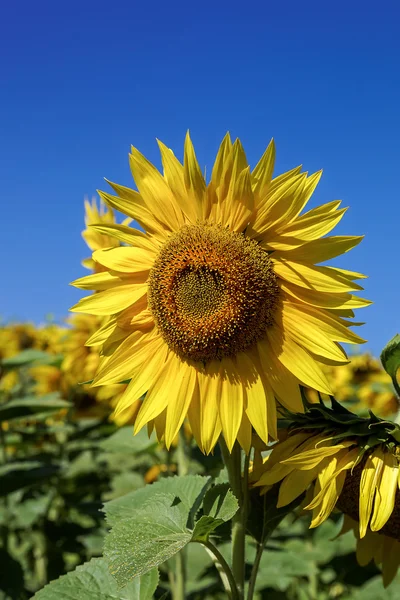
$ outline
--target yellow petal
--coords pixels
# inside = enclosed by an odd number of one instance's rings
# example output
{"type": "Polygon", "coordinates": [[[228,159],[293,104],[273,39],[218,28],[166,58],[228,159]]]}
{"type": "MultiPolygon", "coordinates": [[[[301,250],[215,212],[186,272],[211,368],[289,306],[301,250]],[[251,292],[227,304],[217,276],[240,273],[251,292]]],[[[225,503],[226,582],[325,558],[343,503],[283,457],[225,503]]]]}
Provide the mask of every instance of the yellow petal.
{"type": "Polygon", "coordinates": [[[202,217],[202,210],[206,188],[206,184],[196,157],[193,145],[190,138],[189,132],[187,132],[184,147],[184,180],[187,191],[194,205],[195,213],[199,219],[202,217]]]}
{"type": "Polygon", "coordinates": [[[156,254],[159,248],[159,242],[149,235],[147,235],[137,229],[123,225],[118,225],[116,224],[110,225],[101,224],[92,224],[90,228],[103,234],[111,236],[120,241],[136,248],[140,248],[154,254],[156,254]]]}
{"type": "Polygon", "coordinates": [[[246,454],[249,454],[252,444],[252,427],[250,422],[245,412],[244,411],[242,418],[240,426],[237,435],[237,439],[240,445],[246,454]]]}
{"type": "MultiPolygon", "coordinates": [[[[282,302],[283,307],[282,312],[284,328],[292,322],[292,327],[297,333],[300,328],[305,336],[307,329],[312,336],[324,335],[327,340],[331,340],[335,342],[343,342],[352,344],[360,344],[365,342],[365,340],[353,332],[341,322],[337,316],[327,314],[322,310],[312,307],[304,306],[291,302],[282,302]],[[293,325],[293,321],[295,321],[296,325],[293,325]]],[[[343,352],[342,355],[337,354],[337,359],[346,360],[346,356],[343,352]]]]}
{"type": "Polygon", "coordinates": [[[115,275],[108,272],[100,272],[77,279],[70,284],[75,287],[86,290],[95,290],[99,291],[104,290],[126,283],[126,281],[115,275]]]}
{"type": "Polygon", "coordinates": [[[336,269],[329,267],[308,265],[276,258],[272,257],[275,272],[278,276],[287,281],[298,286],[323,292],[338,293],[353,291],[362,289],[362,287],[351,281],[336,269]]]}
{"type": "Polygon", "coordinates": [[[197,374],[199,389],[199,395],[194,394],[193,399],[188,411],[189,420],[194,432],[196,433],[199,446],[207,455],[211,452],[215,445],[221,432],[221,425],[218,412],[218,405],[216,401],[220,394],[220,385],[221,381],[218,376],[219,364],[217,361],[211,361],[207,366],[205,371],[198,370],[197,374]]]}
{"type": "Polygon", "coordinates": [[[169,401],[167,407],[165,430],[165,443],[168,450],[178,432],[187,414],[189,405],[191,403],[196,383],[196,370],[191,364],[176,358],[180,365],[177,378],[173,380],[174,384],[171,388],[169,401]]]}
{"type": "Polygon", "coordinates": [[[232,359],[226,358],[221,362],[220,374],[221,378],[221,393],[219,401],[219,414],[221,422],[223,434],[229,451],[231,451],[236,440],[239,427],[242,419],[244,398],[243,397],[243,387],[241,382],[237,375],[237,371],[232,359]]]}
{"type": "Polygon", "coordinates": [[[372,302],[346,292],[336,293],[328,293],[300,287],[287,281],[279,280],[279,286],[284,293],[289,295],[302,303],[317,307],[324,308],[337,311],[337,310],[359,308],[370,305],[372,302]]]}
{"type": "Polygon", "coordinates": [[[397,458],[391,452],[385,452],[383,456],[383,464],[381,478],[376,491],[372,517],[370,527],[372,531],[379,531],[386,523],[392,514],[395,504],[395,500],[397,488],[397,483],[399,472],[399,467],[397,458]]]}
{"type": "Polygon", "coordinates": [[[188,218],[190,222],[195,223],[199,216],[196,209],[196,204],[188,194],[185,184],[184,173],[184,167],[175,156],[171,149],[164,145],[161,141],[157,140],[160,149],[165,178],[180,208],[188,218]]]}
{"type": "Polygon", "coordinates": [[[320,322],[320,327],[317,319],[307,319],[307,314],[298,309],[290,303],[282,302],[282,324],[281,326],[282,332],[288,332],[294,341],[310,352],[317,355],[328,359],[337,364],[345,364],[349,362],[343,349],[330,339],[323,327],[324,323],[320,322]]]}
{"type": "MultiPolygon", "coordinates": [[[[282,253],[282,257],[288,260],[293,260],[299,262],[310,262],[314,264],[324,262],[347,252],[360,243],[364,236],[332,236],[311,241],[306,243],[300,247],[282,253]]],[[[281,255],[280,251],[276,251],[276,257],[281,255]]]]}
{"type": "Polygon", "coordinates": [[[260,210],[254,222],[254,226],[258,233],[267,237],[270,229],[276,230],[282,222],[289,222],[300,212],[304,205],[304,198],[303,193],[306,180],[306,174],[302,173],[295,176],[280,186],[273,194],[269,195],[267,203],[260,210]]]}
{"type": "Polygon", "coordinates": [[[297,344],[286,334],[284,338],[276,327],[272,327],[267,330],[267,334],[273,351],[281,363],[305,385],[327,394],[331,395],[332,391],[327,379],[315,360],[302,348],[297,344]]]}
{"type": "Polygon", "coordinates": [[[145,205],[140,195],[135,191],[108,181],[108,182],[118,194],[118,196],[114,196],[105,192],[97,190],[102,199],[110,206],[134,219],[144,229],[149,233],[163,233],[163,226],[145,205]]]}
{"type": "Polygon", "coordinates": [[[98,250],[93,253],[93,259],[110,270],[117,271],[124,273],[133,273],[145,271],[149,271],[153,267],[154,263],[155,255],[141,248],[127,247],[117,247],[108,249],[98,250]]]}
{"type": "Polygon", "coordinates": [[[131,146],[130,164],[133,177],[147,209],[157,215],[157,219],[168,227],[172,231],[176,231],[183,223],[182,214],[167,183],[159,171],[135,148],[131,146]]]}
{"type": "Polygon", "coordinates": [[[246,414],[258,435],[266,443],[268,443],[267,401],[264,385],[256,366],[249,356],[244,352],[237,355],[237,366],[240,379],[244,382],[245,390],[247,398],[246,414]]]}
{"type": "Polygon", "coordinates": [[[267,148],[251,174],[253,185],[253,191],[255,196],[257,208],[266,194],[271,181],[275,162],[275,146],[274,141],[272,138],[267,148]]]}
{"type": "Polygon", "coordinates": [[[120,399],[116,407],[115,412],[116,417],[140,398],[150,387],[158,376],[158,374],[166,360],[168,348],[162,339],[158,339],[152,346],[151,353],[147,353],[147,360],[142,363],[133,376],[126,390],[120,399]]]}
{"type": "Polygon", "coordinates": [[[141,367],[145,360],[147,360],[155,348],[159,349],[161,342],[159,337],[153,333],[149,334],[139,331],[135,331],[130,335],[119,345],[118,350],[113,353],[101,366],[93,382],[93,386],[119,383],[134,376],[137,369],[141,367]]]}
{"type": "Polygon", "coordinates": [[[289,504],[303,493],[317,476],[320,469],[319,463],[315,468],[306,471],[300,470],[294,470],[286,476],[280,486],[277,507],[278,508],[285,506],[289,504]]]}
{"type": "Polygon", "coordinates": [[[82,299],[75,305],[71,308],[71,312],[79,312],[102,316],[108,316],[119,312],[134,304],[147,294],[148,285],[146,283],[142,284],[132,284],[122,285],[99,292],[91,296],[82,299]]]}
{"type": "Polygon", "coordinates": [[[345,472],[341,472],[332,482],[327,489],[325,493],[322,501],[319,507],[316,507],[313,512],[313,518],[310,525],[310,529],[316,527],[323,523],[330,515],[333,510],[342,491],[346,476],[345,472]]]}
{"type": "Polygon", "coordinates": [[[301,396],[299,381],[279,360],[272,350],[269,340],[266,338],[257,343],[257,348],[260,358],[262,369],[268,381],[272,387],[273,392],[279,401],[284,407],[293,412],[303,412],[303,404],[301,396]]]}
{"type": "Polygon", "coordinates": [[[379,448],[372,453],[374,454],[368,456],[361,475],[360,482],[359,511],[359,534],[361,539],[365,536],[369,522],[371,514],[377,485],[379,484],[383,466],[383,451],[379,448]]]}
{"type": "MultiPolygon", "coordinates": [[[[313,210],[293,221],[291,224],[281,228],[278,232],[271,235],[266,234],[260,243],[262,248],[269,250],[289,250],[301,246],[306,242],[318,239],[330,232],[338,223],[342,218],[347,209],[342,209],[335,212],[327,209],[326,213],[318,212],[318,208],[313,210]]],[[[330,204],[338,206],[341,202],[337,201],[330,204]]]]}
{"type": "MultiPolygon", "coordinates": [[[[149,389],[143,402],[135,423],[135,433],[138,433],[146,423],[160,415],[166,408],[171,398],[171,391],[173,391],[173,386],[171,387],[170,382],[176,380],[179,376],[181,363],[173,352],[169,352],[167,359],[162,368],[160,369],[157,377],[149,389]]],[[[157,435],[160,437],[158,430],[157,435]]]]}

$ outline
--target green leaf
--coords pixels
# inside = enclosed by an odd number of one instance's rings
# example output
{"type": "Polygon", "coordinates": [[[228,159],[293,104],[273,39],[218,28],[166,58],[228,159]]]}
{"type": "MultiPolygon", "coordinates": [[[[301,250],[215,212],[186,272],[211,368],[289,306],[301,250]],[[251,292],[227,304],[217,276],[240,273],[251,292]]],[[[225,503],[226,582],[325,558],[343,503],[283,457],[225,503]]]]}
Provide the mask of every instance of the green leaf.
{"type": "Polygon", "coordinates": [[[173,494],[174,497],[178,497],[188,510],[188,514],[197,512],[208,486],[211,482],[211,478],[198,475],[189,475],[183,477],[175,476],[162,479],[141,489],[132,492],[120,498],[106,503],[103,510],[106,514],[107,522],[111,525],[118,523],[120,519],[126,518],[132,516],[135,510],[140,508],[156,494],[173,494]]]}
{"type": "Polygon", "coordinates": [[[352,600],[398,600],[400,597],[400,575],[398,574],[390,585],[385,589],[382,582],[382,577],[378,576],[372,579],[365,584],[352,596],[352,600]]]}
{"type": "Polygon", "coordinates": [[[130,517],[118,520],[106,538],[104,549],[104,553],[110,564],[110,570],[120,586],[124,586],[131,580],[148,572],[155,566],[161,564],[179,552],[192,539],[192,533],[185,528],[189,511],[185,503],[176,500],[175,494],[161,494],[152,495],[150,500],[138,510],[133,510],[130,517]]]}
{"type": "Polygon", "coordinates": [[[226,521],[230,520],[238,510],[239,506],[237,499],[230,489],[229,483],[221,483],[223,484],[218,484],[209,489],[205,495],[203,502],[203,510],[206,515],[226,521]]]}
{"type": "Polygon", "coordinates": [[[149,438],[146,430],[142,430],[136,435],[133,434],[133,427],[131,426],[121,428],[105,440],[102,440],[99,445],[102,450],[113,452],[129,453],[138,454],[148,452],[152,452],[157,446],[157,441],[154,434],[149,438]]]}
{"type": "Polygon", "coordinates": [[[397,372],[400,367],[400,334],[396,334],[388,343],[383,350],[381,354],[381,361],[383,366],[385,370],[391,377],[395,387],[399,393],[399,383],[397,382],[396,375],[397,372]]]}
{"type": "Polygon", "coordinates": [[[95,558],[67,574],[52,582],[34,595],[34,600],[152,600],[158,584],[158,574],[157,569],[152,569],[144,576],[134,580],[121,591],[118,588],[117,584],[109,572],[106,560],[102,558],[95,558]]]}
{"type": "Polygon", "coordinates": [[[279,493],[280,483],[273,486],[266,494],[261,496],[258,487],[250,491],[250,512],[247,527],[252,536],[260,543],[265,543],[265,541],[271,534],[287,514],[288,514],[301,503],[305,495],[304,493],[297,498],[290,504],[280,508],[276,508],[279,493]]]}
{"type": "Polygon", "coordinates": [[[203,510],[205,514],[196,522],[193,534],[193,541],[207,541],[210,535],[218,526],[232,518],[239,508],[238,501],[231,491],[228,483],[216,485],[206,492],[203,502],[203,510]]]}
{"type": "Polygon", "coordinates": [[[70,408],[72,404],[60,398],[58,391],[41,397],[35,396],[29,396],[12,400],[1,405],[0,406],[0,422],[18,418],[28,418],[36,414],[43,412],[47,413],[66,408],[70,408]]]}
{"type": "Polygon", "coordinates": [[[317,574],[316,566],[307,559],[309,558],[303,556],[297,552],[292,552],[268,550],[262,557],[256,583],[256,590],[258,591],[268,587],[285,592],[293,582],[293,578],[298,577],[309,577],[317,574]]]}
{"type": "Polygon", "coordinates": [[[12,511],[15,519],[15,525],[20,528],[30,528],[39,518],[45,514],[52,499],[52,492],[48,492],[47,494],[43,494],[37,497],[28,499],[12,507],[12,511]]]}
{"type": "Polygon", "coordinates": [[[42,481],[54,475],[59,469],[57,465],[51,465],[37,461],[24,461],[26,462],[14,463],[9,463],[0,467],[0,497],[5,496],[14,491],[42,481]]]}
{"type": "Polygon", "coordinates": [[[31,365],[34,364],[36,365],[41,364],[51,364],[60,360],[60,357],[58,356],[51,355],[46,352],[34,349],[27,349],[14,356],[2,360],[1,365],[2,369],[9,370],[31,365]]]}

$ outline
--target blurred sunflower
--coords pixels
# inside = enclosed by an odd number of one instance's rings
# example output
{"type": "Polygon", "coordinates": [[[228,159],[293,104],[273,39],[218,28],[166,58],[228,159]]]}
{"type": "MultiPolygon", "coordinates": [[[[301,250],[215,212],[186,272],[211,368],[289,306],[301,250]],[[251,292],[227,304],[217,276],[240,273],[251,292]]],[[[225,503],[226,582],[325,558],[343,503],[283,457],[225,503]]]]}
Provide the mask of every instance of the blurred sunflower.
{"type": "MultiPolygon", "coordinates": [[[[379,416],[383,417],[393,415],[397,412],[399,404],[398,399],[393,389],[391,378],[383,369],[378,359],[367,353],[348,356],[350,360],[349,364],[338,366],[324,365],[324,371],[332,387],[334,396],[339,402],[346,403],[346,407],[365,417],[370,409],[379,416]]],[[[308,399],[312,402],[318,402],[318,394],[315,390],[307,389],[306,394],[308,399]]]]}
{"type": "MultiPolygon", "coordinates": [[[[274,446],[270,455],[265,461],[263,467],[258,469],[256,486],[262,486],[262,492],[266,492],[270,486],[280,482],[277,507],[286,506],[308,490],[305,509],[312,511],[311,528],[316,527],[326,520],[335,507],[358,523],[358,536],[361,541],[367,536],[369,541],[374,533],[393,539],[396,543],[400,542],[400,428],[397,424],[382,420],[371,414],[369,419],[358,417],[333,400],[331,409],[322,404],[310,405],[305,414],[289,415],[292,424],[285,439],[274,446]]],[[[360,543],[360,555],[366,556],[364,543],[360,543]]],[[[378,561],[385,560],[385,554],[375,554],[378,561]]],[[[388,571],[394,576],[400,562],[400,558],[393,574],[393,564],[388,571]]],[[[368,562],[374,557],[374,552],[370,551],[368,562]]],[[[381,551],[385,543],[381,540],[381,551]]],[[[386,575],[385,584],[389,581],[386,575]]]]}
{"type": "Polygon", "coordinates": [[[336,200],[300,215],[321,177],[321,171],[310,176],[299,167],[272,179],[275,151],[272,141],[252,172],[239,139],[233,143],[227,134],[221,145],[207,186],[187,134],[182,165],[170,149],[159,142],[164,171],[163,175],[134,147],[130,156],[131,170],[139,192],[111,183],[118,196],[99,192],[105,203],[135,219],[147,233],[121,225],[89,225],[91,230],[109,234],[128,246],[95,250],[92,258],[104,271],[74,281],[75,287],[98,292],[80,301],[71,311],[110,317],[97,333],[104,354],[93,385],[113,384],[128,379],[132,380],[117,406],[117,415],[148,392],[135,421],[135,432],[147,424],[170,446],[187,414],[198,446],[207,453],[212,450],[222,432],[230,450],[237,438],[247,452],[251,444],[252,426],[263,441],[277,437],[277,400],[291,410],[302,410],[299,382],[328,394],[332,392],[320,364],[344,364],[348,358],[337,342],[358,343],[365,341],[351,331],[346,317],[353,317],[353,309],[369,304],[352,293],[362,288],[353,280],[364,277],[358,273],[326,266],[314,266],[351,249],[361,241],[361,236],[323,237],[339,222],[345,211],[336,200]]]}

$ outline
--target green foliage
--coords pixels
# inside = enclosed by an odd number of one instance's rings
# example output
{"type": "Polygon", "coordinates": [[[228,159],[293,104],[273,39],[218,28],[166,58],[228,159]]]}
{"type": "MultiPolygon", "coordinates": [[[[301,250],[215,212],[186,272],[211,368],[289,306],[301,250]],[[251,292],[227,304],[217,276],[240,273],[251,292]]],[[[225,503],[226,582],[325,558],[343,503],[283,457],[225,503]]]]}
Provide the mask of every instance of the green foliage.
{"type": "Polygon", "coordinates": [[[0,405],[0,422],[19,418],[20,419],[27,419],[34,415],[36,419],[40,416],[46,415],[46,417],[62,409],[66,409],[71,408],[72,404],[62,399],[57,392],[38,398],[37,396],[29,396],[11,400],[0,405]]]}
{"type": "Polygon", "coordinates": [[[395,389],[400,396],[400,383],[397,379],[397,373],[400,368],[400,334],[396,334],[388,343],[383,350],[381,354],[381,361],[384,368],[389,375],[392,379],[395,389]]]}
{"type": "MultiPolygon", "coordinates": [[[[0,600],[152,600],[178,600],[179,596],[178,566],[182,565],[186,578],[185,599],[190,600],[223,600],[228,597],[217,569],[214,549],[229,567],[231,560],[230,521],[238,511],[238,502],[229,485],[218,447],[211,456],[203,456],[194,443],[188,442],[184,453],[163,448],[145,430],[134,436],[130,425],[118,429],[101,414],[82,414],[85,399],[80,390],[66,400],[56,392],[40,397],[34,396],[28,371],[31,366],[59,364],[60,358],[35,350],[25,350],[16,357],[2,362],[2,373],[18,369],[19,383],[0,399],[1,446],[0,451],[0,600]],[[182,471],[180,463],[182,454],[187,458],[182,471]],[[159,481],[146,485],[155,476],[159,481]],[[190,472],[180,477],[179,472],[190,472]]],[[[339,537],[340,524],[337,515],[315,530],[308,530],[309,520],[298,512],[299,499],[287,507],[276,509],[278,485],[261,497],[257,488],[250,492],[246,545],[246,581],[248,585],[252,565],[260,548],[264,546],[254,600],[329,600],[394,599],[400,596],[399,577],[385,591],[378,570],[372,563],[365,568],[358,567],[355,557],[355,540],[352,532],[339,537]]],[[[384,351],[382,361],[392,378],[398,367],[400,340],[395,338],[384,351]]],[[[336,410],[333,418],[350,420],[346,413],[336,410]]]]}
{"type": "Polygon", "coordinates": [[[231,518],[238,509],[238,503],[226,483],[207,490],[210,484],[210,478],[196,475],[189,475],[182,477],[173,477],[165,479],[106,504],[105,509],[107,520],[112,527],[104,545],[104,553],[110,564],[111,572],[122,587],[133,578],[145,573],[155,565],[160,565],[171,558],[191,541],[207,541],[211,533],[220,525],[231,518]]]}
{"type": "Polygon", "coordinates": [[[154,568],[142,577],[138,578],[121,591],[118,590],[117,584],[111,575],[106,561],[101,558],[96,558],[78,568],[73,572],[63,576],[45,587],[34,596],[34,600],[116,600],[151,600],[158,584],[158,571],[154,568]]]}

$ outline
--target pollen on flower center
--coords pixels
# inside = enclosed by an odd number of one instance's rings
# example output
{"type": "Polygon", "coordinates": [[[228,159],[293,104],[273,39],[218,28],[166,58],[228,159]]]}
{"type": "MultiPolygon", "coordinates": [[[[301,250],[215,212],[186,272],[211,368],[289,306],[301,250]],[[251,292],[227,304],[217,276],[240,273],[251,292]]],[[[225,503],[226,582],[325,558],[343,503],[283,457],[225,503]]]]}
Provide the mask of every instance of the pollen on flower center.
{"type": "Polygon", "coordinates": [[[234,355],[250,346],[265,335],[266,330],[272,323],[279,290],[271,261],[266,252],[259,247],[258,243],[242,234],[229,231],[218,225],[200,223],[183,227],[169,238],[162,248],[150,273],[149,284],[149,307],[164,339],[170,348],[183,358],[204,362],[234,355]]]}

